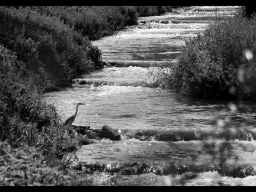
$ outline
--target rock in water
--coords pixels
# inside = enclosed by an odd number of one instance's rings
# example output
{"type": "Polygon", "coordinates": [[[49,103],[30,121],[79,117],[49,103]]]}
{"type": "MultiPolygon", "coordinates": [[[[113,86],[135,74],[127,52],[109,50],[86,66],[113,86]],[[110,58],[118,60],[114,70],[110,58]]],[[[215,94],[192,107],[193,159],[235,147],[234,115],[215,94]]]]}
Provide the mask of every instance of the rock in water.
{"type": "Polygon", "coordinates": [[[105,138],[113,140],[121,140],[121,137],[117,130],[115,130],[110,127],[106,125],[105,124],[102,128],[102,129],[99,135],[100,138],[105,138]]]}
{"type": "Polygon", "coordinates": [[[79,127],[75,127],[75,129],[77,132],[78,133],[82,134],[86,134],[88,129],[90,129],[90,126],[77,126],[79,127]]]}

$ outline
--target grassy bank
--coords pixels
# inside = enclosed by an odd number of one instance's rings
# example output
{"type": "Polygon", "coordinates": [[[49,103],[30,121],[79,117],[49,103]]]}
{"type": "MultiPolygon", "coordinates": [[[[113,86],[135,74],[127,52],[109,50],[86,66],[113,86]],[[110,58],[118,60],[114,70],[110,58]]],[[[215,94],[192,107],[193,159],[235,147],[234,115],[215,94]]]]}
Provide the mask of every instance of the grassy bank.
{"type": "MultiPolygon", "coordinates": [[[[0,42],[2,46],[8,49],[16,55],[16,60],[22,63],[24,70],[28,71],[37,76],[35,85],[40,87],[43,91],[46,88],[54,86],[61,87],[68,86],[73,78],[78,75],[88,73],[95,69],[101,68],[103,65],[100,52],[97,48],[92,46],[88,38],[80,33],[74,30],[69,25],[65,24],[57,17],[52,16],[48,14],[39,12],[37,8],[29,7],[21,7],[17,8],[11,7],[1,7],[0,12],[1,23],[0,25],[1,31],[0,38],[0,42]]],[[[29,77],[33,76],[28,74],[29,77]]]]}
{"type": "Polygon", "coordinates": [[[255,78],[255,70],[254,59],[246,58],[246,54],[254,53],[255,46],[254,46],[256,30],[256,16],[249,19],[239,13],[235,17],[222,21],[216,22],[208,27],[202,34],[187,41],[185,46],[181,53],[177,63],[172,68],[172,72],[169,74],[163,74],[162,76],[167,87],[174,90],[179,93],[193,97],[211,99],[219,99],[232,100],[237,98],[254,100],[256,95],[255,78]]]}

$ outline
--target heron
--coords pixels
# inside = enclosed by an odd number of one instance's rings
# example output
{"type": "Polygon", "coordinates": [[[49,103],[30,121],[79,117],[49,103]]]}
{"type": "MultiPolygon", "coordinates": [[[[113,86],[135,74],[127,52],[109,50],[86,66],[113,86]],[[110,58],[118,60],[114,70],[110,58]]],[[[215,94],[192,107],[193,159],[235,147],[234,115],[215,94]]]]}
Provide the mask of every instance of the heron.
{"type": "Polygon", "coordinates": [[[64,125],[72,125],[72,124],[74,121],[77,115],[78,111],[79,104],[80,105],[86,105],[83,103],[77,103],[76,110],[75,114],[70,117],[65,121],[64,125]]]}

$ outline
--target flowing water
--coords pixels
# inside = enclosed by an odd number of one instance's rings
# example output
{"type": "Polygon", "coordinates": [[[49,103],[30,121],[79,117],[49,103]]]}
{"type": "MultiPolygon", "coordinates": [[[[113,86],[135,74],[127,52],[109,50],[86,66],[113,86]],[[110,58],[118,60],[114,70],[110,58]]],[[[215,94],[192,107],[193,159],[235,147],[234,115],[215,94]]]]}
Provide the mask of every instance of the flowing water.
{"type": "MultiPolygon", "coordinates": [[[[63,120],[74,114],[75,107],[77,102],[85,102],[86,106],[80,106],[78,115],[74,123],[76,125],[89,125],[93,128],[100,128],[105,124],[117,129],[163,129],[167,130],[172,128],[211,129],[218,111],[226,108],[228,102],[220,101],[193,100],[159,88],[154,88],[153,76],[148,75],[152,72],[156,71],[166,62],[175,61],[182,48],[187,38],[194,36],[201,32],[213,21],[226,15],[232,15],[236,9],[228,7],[219,7],[216,15],[216,8],[208,7],[199,7],[178,13],[169,13],[162,16],[158,16],[139,18],[139,25],[129,27],[115,35],[91,42],[102,51],[104,61],[117,66],[106,67],[102,70],[76,79],[77,83],[71,88],[64,91],[48,93],[44,95],[44,99],[49,103],[53,103],[57,108],[63,120]],[[85,85],[79,85],[77,81],[84,81],[85,85]],[[164,21],[168,21],[168,23],[160,23],[164,21]]],[[[249,110],[239,114],[240,119],[250,116],[256,115],[249,110]]],[[[244,103],[251,110],[254,106],[244,103]]]]}
{"type": "MultiPolygon", "coordinates": [[[[113,128],[128,133],[134,130],[153,130],[157,131],[186,130],[211,130],[215,128],[217,118],[222,114],[228,113],[227,107],[228,101],[221,101],[190,99],[160,88],[155,86],[153,77],[148,74],[156,72],[168,62],[175,62],[182,48],[185,44],[185,40],[195,36],[204,31],[209,24],[224,17],[229,17],[233,15],[238,7],[193,7],[187,10],[180,10],[179,12],[169,13],[161,16],[143,17],[139,18],[139,24],[135,26],[130,26],[114,35],[92,42],[96,46],[102,51],[102,59],[110,64],[103,69],[94,73],[77,78],[72,88],[57,92],[53,92],[44,94],[44,99],[49,103],[53,103],[59,112],[63,121],[75,113],[76,102],[82,102],[86,104],[79,107],[78,115],[73,125],[90,125],[91,129],[100,128],[104,125],[108,125],[113,128]]],[[[244,109],[239,111],[232,120],[232,126],[236,126],[242,122],[246,122],[247,125],[255,125],[255,111],[256,105],[252,102],[244,102],[239,106],[244,109]]],[[[123,140],[117,144],[122,146],[116,151],[112,149],[113,156],[118,155],[120,151],[128,149],[127,146],[134,150],[143,145],[144,147],[150,143],[143,144],[123,140]]],[[[155,144],[158,141],[154,141],[155,150],[158,151],[162,148],[165,152],[165,159],[167,152],[171,156],[174,154],[169,147],[158,147],[164,143],[155,144]]],[[[89,158],[100,159],[104,159],[104,150],[100,150],[100,158],[96,152],[89,158]]],[[[100,144],[87,146],[95,149],[99,149],[100,144]]],[[[151,160],[153,161],[157,154],[152,151],[151,160]]],[[[82,160],[89,155],[82,154],[80,156],[82,160]]],[[[150,160],[150,156],[145,155],[144,159],[150,160]]],[[[110,152],[111,146],[106,153],[105,158],[110,152]]],[[[101,146],[108,146],[104,142],[101,146]]],[[[144,153],[140,152],[141,159],[144,153]]],[[[150,151],[154,150],[151,146],[150,151]]]]}

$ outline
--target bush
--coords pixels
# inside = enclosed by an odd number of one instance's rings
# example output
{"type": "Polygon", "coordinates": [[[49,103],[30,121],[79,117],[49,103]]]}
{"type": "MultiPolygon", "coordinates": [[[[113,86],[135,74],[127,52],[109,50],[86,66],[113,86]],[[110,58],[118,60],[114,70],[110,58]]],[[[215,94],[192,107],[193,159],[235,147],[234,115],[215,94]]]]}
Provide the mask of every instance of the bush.
{"type": "Polygon", "coordinates": [[[203,35],[199,35],[186,42],[186,45],[183,50],[178,59],[178,63],[173,68],[172,74],[168,75],[167,82],[168,87],[173,89],[180,93],[194,97],[217,99],[235,99],[238,95],[245,94],[247,99],[255,99],[256,88],[254,84],[256,79],[252,74],[255,70],[254,64],[249,66],[243,52],[247,49],[253,49],[253,45],[256,37],[256,19],[255,17],[250,20],[243,17],[239,14],[233,18],[210,25],[205,31],[203,35]],[[245,83],[250,85],[246,92],[242,87],[242,84],[237,79],[239,69],[245,70],[245,83]],[[236,91],[234,95],[230,89],[233,87],[236,91]]]}
{"type": "Polygon", "coordinates": [[[55,167],[49,167],[43,157],[41,153],[37,151],[34,147],[25,146],[15,149],[11,147],[8,143],[4,142],[0,142],[0,186],[62,186],[71,186],[92,185],[92,181],[85,176],[81,177],[77,176],[73,171],[69,170],[67,171],[59,170],[55,167]]]}
{"type": "Polygon", "coordinates": [[[100,68],[103,66],[101,59],[101,53],[97,48],[92,46],[87,37],[84,37],[79,33],[73,30],[70,26],[63,23],[58,17],[47,15],[46,13],[38,12],[33,7],[17,8],[9,7],[11,8],[3,7],[0,10],[0,16],[1,20],[0,27],[6,29],[0,32],[0,43],[17,54],[17,59],[25,64],[26,69],[37,74],[42,81],[42,85],[46,86],[50,86],[51,84],[60,85],[64,82],[71,84],[71,81],[75,76],[91,72],[92,70],[100,68]]]}

